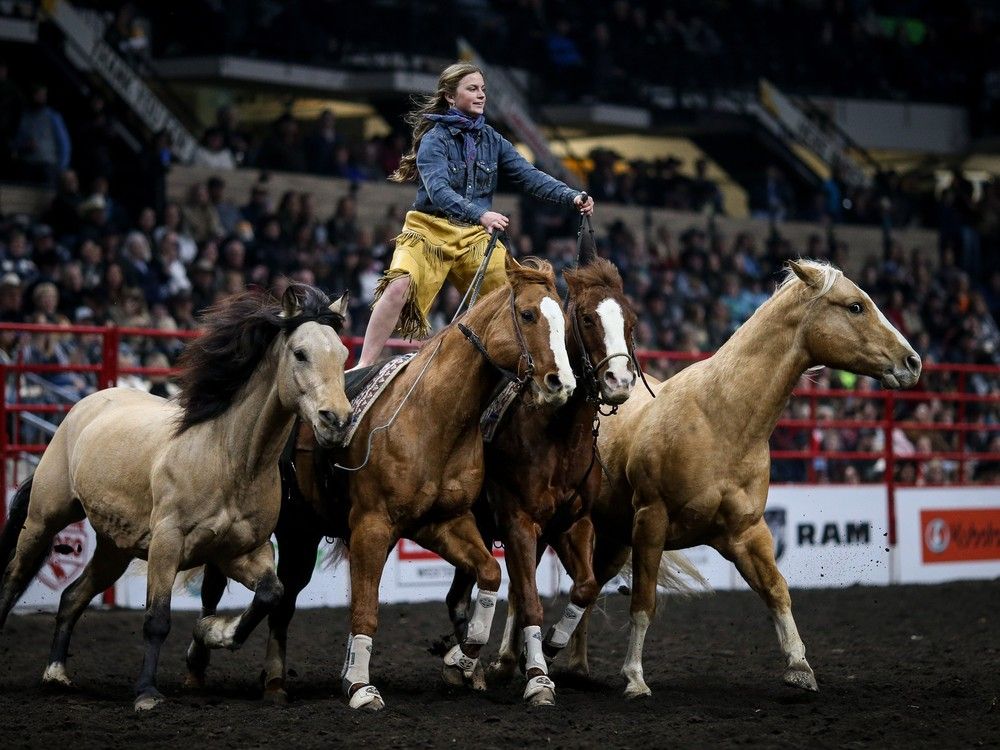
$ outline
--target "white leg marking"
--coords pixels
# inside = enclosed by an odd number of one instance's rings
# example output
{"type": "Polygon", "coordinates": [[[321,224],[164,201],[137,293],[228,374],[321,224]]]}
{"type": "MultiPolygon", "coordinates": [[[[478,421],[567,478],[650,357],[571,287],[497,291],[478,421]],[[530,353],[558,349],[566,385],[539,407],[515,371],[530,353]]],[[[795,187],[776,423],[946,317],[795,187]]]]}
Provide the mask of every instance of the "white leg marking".
{"type": "Polygon", "coordinates": [[[650,690],[644,681],[642,662],[642,652],[645,635],[650,623],[650,616],[644,612],[638,612],[632,616],[627,653],[621,672],[626,678],[628,682],[625,692],[626,697],[633,698],[651,694],[650,690]]]}
{"type": "Polygon", "coordinates": [[[49,684],[60,684],[66,686],[71,686],[72,682],[68,676],[65,668],[65,664],[60,662],[53,662],[48,665],[42,677],[43,682],[49,684]]]}
{"type": "Polygon", "coordinates": [[[812,669],[805,658],[805,647],[800,637],[790,610],[785,612],[772,612],[780,647],[786,658],[786,670],[783,677],[786,684],[806,690],[818,691],[818,686],[812,669]]]}
{"type": "Polygon", "coordinates": [[[566,342],[565,320],[562,308],[557,301],[550,297],[544,297],[540,304],[541,311],[548,323],[550,344],[558,370],[560,381],[571,391],[576,387],[576,381],[571,368],[566,347],[566,342]]]}

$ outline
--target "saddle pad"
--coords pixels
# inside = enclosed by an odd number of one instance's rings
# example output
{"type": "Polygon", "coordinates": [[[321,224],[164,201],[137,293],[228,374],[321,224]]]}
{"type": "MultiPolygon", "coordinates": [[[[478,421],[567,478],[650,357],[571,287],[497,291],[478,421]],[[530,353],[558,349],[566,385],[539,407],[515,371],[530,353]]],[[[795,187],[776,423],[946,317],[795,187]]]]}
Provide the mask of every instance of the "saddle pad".
{"type": "Polygon", "coordinates": [[[347,388],[352,407],[352,417],[347,429],[343,445],[348,446],[358,426],[369,408],[373,405],[385,388],[417,353],[413,352],[390,359],[382,365],[376,365],[358,372],[357,381],[347,388]]]}
{"type": "Polygon", "coordinates": [[[492,400],[483,413],[480,421],[484,442],[491,442],[503,418],[511,404],[515,401],[521,392],[521,386],[513,381],[509,381],[506,385],[492,400]]]}

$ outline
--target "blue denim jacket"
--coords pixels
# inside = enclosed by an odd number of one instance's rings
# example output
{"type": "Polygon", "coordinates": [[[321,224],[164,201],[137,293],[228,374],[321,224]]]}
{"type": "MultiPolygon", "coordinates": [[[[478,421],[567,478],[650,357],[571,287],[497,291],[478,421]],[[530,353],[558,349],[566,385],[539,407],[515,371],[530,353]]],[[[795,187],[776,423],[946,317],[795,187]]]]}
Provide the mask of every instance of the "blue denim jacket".
{"type": "Polygon", "coordinates": [[[480,216],[491,208],[499,170],[508,176],[526,192],[538,198],[570,206],[580,192],[536,168],[520,155],[511,143],[488,125],[484,125],[477,147],[477,155],[472,174],[469,175],[463,153],[463,138],[460,128],[438,123],[421,138],[417,154],[417,168],[420,179],[413,208],[424,213],[441,213],[449,218],[477,224],[480,216]]]}

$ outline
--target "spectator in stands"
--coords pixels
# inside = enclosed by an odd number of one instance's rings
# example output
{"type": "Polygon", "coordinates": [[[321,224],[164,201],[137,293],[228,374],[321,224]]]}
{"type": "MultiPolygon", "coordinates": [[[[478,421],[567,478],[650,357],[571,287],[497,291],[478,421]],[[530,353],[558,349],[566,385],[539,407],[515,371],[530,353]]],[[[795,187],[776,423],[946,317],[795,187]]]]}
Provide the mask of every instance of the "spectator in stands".
{"type": "Polygon", "coordinates": [[[774,165],[769,165],[766,169],[764,181],[751,191],[750,204],[752,215],[757,218],[764,218],[773,223],[779,223],[785,220],[793,209],[793,198],[791,190],[782,172],[774,165]]]}
{"type": "Polygon", "coordinates": [[[199,243],[220,238],[225,234],[219,215],[210,199],[208,189],[204,183],[196,183],[189,188],[188,200],[182,211],[184,224],[194,240],[199,243]]]}
{"type": "Polygon", "coordinates": [[[256,162],[258,167],[283,171],[301,172],[306,170],[305,158],[299,136],[299,128],[297,123],[290,113],[285,113],[273,123],[271,131],[265,139],[258,154],[256,162]]]}
{"type": "Polygon", "coordinates": [[[691,211],[701,211],[709,208],[713,214],[724,214],[723,197],[718,185],[708,177],[708,161],[704,158],[700,158],[695,161],[695,175],[691,185],[691,211]]]}
{"type": "Polygon", "coordinates": [[[0,279],[0,322],[13,323],[24,322],[22,290],[23,286],[21,278],[14,272],[5,272],[0,279]]]}
{"type": "Polygon", "coordinates": [[[271,206],[268,189],[266,183],[259,182],[252,187],[249,202],[241,208],[241,214],[253,227],[255,232],[259,231],[261,223],[265,218],[271,214],[271,206]]]}
{"type": "Polygon", "coordinates": [[[31,250],[26,233],[20,226],[14,226],[9,231],[5,250],[0,256],[0,271],[5,274],[12,273],[16,274],[23,282],[33,280],[38,272],[37,266],[31,258],[31,250]]]}
{"type": "Polygon", "coordinates": [[[61,114],[48,105],[48,89],[44,84],[36,83],[31,88],[27,107],[23,113],[13,143],[15,152],[28,170],[28,178],[56,186],[59,175],[70,166],[71,148],[70,138],[61,114]]]}
{"type": "Polygon", "coordinates": [[[210,202],[219,218],[224,234],[232,234],[241,218],[241,214],[238,208],[225,198],[225,182],[220,176],[211,176],[206,183],[210,202]]]}
{"type": "Polygon", "coordinates": [[[122,263],[122,267],[127,285],[143,294],[145,299],[155,302],[161,299],[161,286],[163,282],[158,265],[153,262],[152,253],[148,240],[142,233],[133,231],[128,234],[126,238],[122,263]]]}
{"type": "MultiPolygon", "coordinates": [[[[472,248],[489,240],[488,233],[503,231],[508,227],[509,218],[490,209],[499,169],[527,192],[578,209],[587,216],[593,212],[593,200],[530,165],[507,140],[485,123],[486,85],[482,70],[466,62],[448,66],[440,75],[436,92],[410,114],[407,121],[413,128],[413,146],[392,178],[401,182],[420,177],[414,209],[408,213],[390,265],[376,291],[376,302],[367,329],[359,366],[372,365],[398,323],[404,335],[424,334],[429,330],[428,315],[439,290],[450,272],[460,269],[471,279],[479,262],[472,248]],[[430,245],[441,246],[442,261],[430,267],[423,248],[430,245]]],[[[498,242],[482,286],[483,294],[505,283],[504,264],[507,250],[498,242]]]]}
{"type": "Polygon", "coordinates": [[[344,142],[336,127],[336,118],[333,110],[324,110],[318,117],[313,130],[306,138],[304,144],[306,167],[312,173],[329,176],[334,174],[336,149],[344,142]]]}
{"type": "Polygon", "coordinates": [[[205,132],[201,144],[195,152],[193,163],[197,166],[203,166],[223,170],[231,170],[236,168],[236,161],[232,152],[226,147],[224,136],[218,128],[208,128],[205,132]]]}
{"type": "Polygon", "coordinates": [[[236,163],[242,165],[249,150],[250,138],[248,134],[240,128],[236,111],[233,107],[228,105],[219,108],[216,113],[216,122],[215,126],[222,134],[225,147],[232,153],[236,163]]]}
{"type": "Polygon", "coordinates": [[[166,176],[171,166],[177,160],[172,149],[172,141],[168,131],[160,130],[146,147],[140,157],[140,177],[136,197],[139,205],[147,205],[152,206],[158,215],[162,215],[167,201],[166,176]]]}

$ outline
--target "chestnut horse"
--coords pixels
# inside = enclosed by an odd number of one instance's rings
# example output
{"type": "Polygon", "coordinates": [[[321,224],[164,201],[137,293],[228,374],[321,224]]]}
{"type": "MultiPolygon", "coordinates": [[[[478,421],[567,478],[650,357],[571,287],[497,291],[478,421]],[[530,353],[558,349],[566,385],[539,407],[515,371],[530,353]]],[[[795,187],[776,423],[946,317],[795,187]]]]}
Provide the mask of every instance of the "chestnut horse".
{"type": "MultiPolygon", "coordinates": [[[[532,260],[521,266],[507,259],[508,285],[489,293],[458,320],[427,341],[363,417],[347,449],[328,451],[312,445],[299,446],[291,465],[292,496],[285,499],[276,532],[279,547],[278,574],[285,593],[269,620],[270,636],[263,675],[266,699],[285,700],[287,629],[294,612],[297,594],[309,583],[321,539],[326,535],[346,540],[350,556],[351,596],[351,629],[342,676],[343,690],[351,708],[382,709],[385,703],[370,679],[369,668],[378,621],[378,588],[386,558],[401,537],[414,540],[475,578],[479,591],[464,640],[445,656],[446,673],[477,662],[479,652],[489,637],[501,569],[480,536],[471,508],[483,484],[484,462],[479,417],[499,383],[508,378],[520,382],[541,406],[564,404],[576,387],[565,346],[565,320],[550,264],[532,260]]],[[[208,569],[202,602],[209,613],[217,603],[224,580],[208,569]]],[[[189,651],[190,680],[203,682],[207,658],[189,651]]]]}
{"type": "MultiPolygon", "coordinates": [[[[769,438],[802,372],[817,366],[828,366],[875,378],[886,388],[909,387],[918,381],[921,359],[863,291],[832,266],[812,261],[789,262],[788,275],[773,296],[710,358],[694,364],[655,387],[655,400],[643,394],[633,397],[601,430],[600,447],[608,472],[592,514],[597,532],[594,563],[598,584],[603,585],[621,568],[632,551],[631,629],[623,673],[627,680],[627,698],[651,694],[642,676],[642,646],[656,603],[657,578],[663,552],[708,544],[733,563],[770,610],[786,662],[784,683],[813,692],[818,686],[793,618],[787,583],[776,566],[772,536],[763,518],[769,483],[769,438]]],[[[587,613],[573,637],[570,668],[587,674],[587,613]]]]}
{"type": "MultiPolygon", "coordinates": [[[[591,563],[594,535],[589,510],[599,491],[601,470],[596,451],[595,430],[599,423],[599,409],[616,407],[629,397],[638,371],[630,346],[636,317],[624,295],[621,277],[614,265],[602,258],[563,273],[569,289],[567,315],[571,331],[567,334],[567,347],[579,385],[567,404],[555,409],[541,409],[525,395],[512,404],[494,439],[486,447],[486,486],[475,510],[481,533],[489,546],[497,539],[503,542],[510,581],[509,610],[518,612],[517,629],[524,637],[527,682],[523,699],[533,705],[554,704],[556,686],[548,676],[547,659],[567,643],[576,622],[598,593],[591,563]],[[538,595],[535,574],[538,558],[547,545],[552,545],[573,580],[570,601],[561,621],[542,638],[543,609],[538,595]]],[[[467,625],[473,578],[458,568],[446,601],[459,639],[467,625]]],[[[516,651],[506,651],[492,670],[494,674],[510,678],[516,665],[516,651]]],[[[473,680],[473,674],[464,674],[465,681],[473,680]]],[[[508,642],[514,631],[503,636],[508,642]]]]}
{"type": "Polygon", "coordinates": [[[182,357],[181,393],[176,401],[118,387],[93,393],[74,406],[56,431],[32,477],[18,490],[0,540],[0,625],[48,555],[54,535],[70,523],[87,518],[98,535],[95,554],[79,578],[65,590],[60,601],[46,682],[69,685],[65,665],[74,624],[93,597],[116,582],[133,558],[147,559],[147,594],[144,626],[145,656],[136,688],[135,710],[149,710],[162,700],[155,683],[159,652],[170,628],[170,598],[177,572],[210,563],[255,592],[251,605],[241,616],[198,625],[197,638],[211,646],[237,646],[280,598],[270,537],[278,518],[281,497],[278,461],[297,413],[327,445],[337,444],[351,416],[344,389],[344,366],[348,353],[337,333],[344,321],[346,297],[332,304],[321,291],[302,285],[292,285],[279,305],[260,293],[249,293],[223,302],[206,314],[204,334],[188,345],[182,357]]]}

